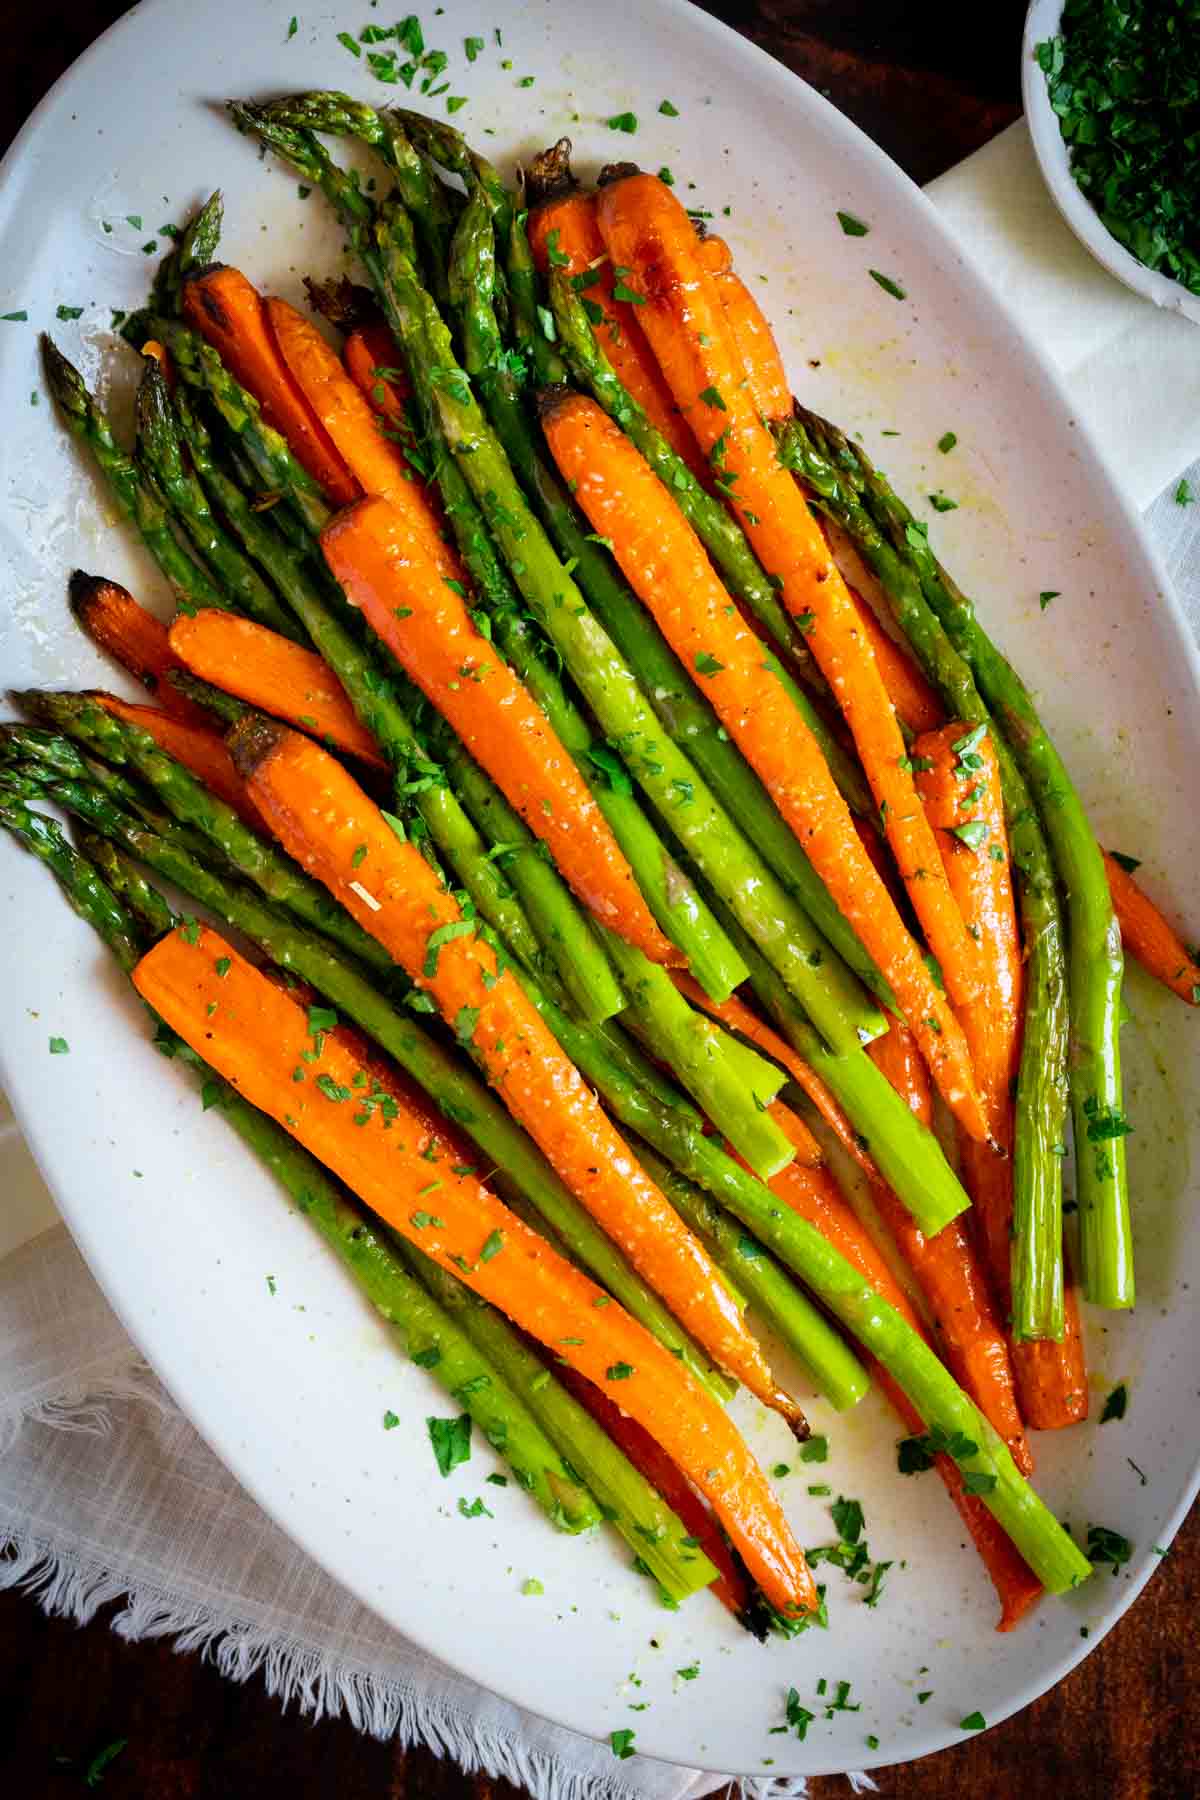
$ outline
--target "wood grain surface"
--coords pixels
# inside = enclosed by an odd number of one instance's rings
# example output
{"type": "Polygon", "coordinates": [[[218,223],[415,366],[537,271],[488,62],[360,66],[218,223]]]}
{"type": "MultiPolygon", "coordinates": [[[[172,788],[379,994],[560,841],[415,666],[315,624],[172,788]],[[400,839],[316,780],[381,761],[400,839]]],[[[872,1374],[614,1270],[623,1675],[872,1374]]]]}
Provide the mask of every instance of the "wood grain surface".
{"type": "MultiPolygon", "coordinates": [[[[258,1679],[239,1687],[162,1642],[127,1644],[111,1634],[103,1614],[84,1629],[45,1616],[32,1597],[0,1596],[0,1794],[19,1800],[56,1800],[87,1791],[85,1774],[95,1754],[118,1738],[128,1742],[103,1772],[102,1791],[113,1800],[255,1800],[283,1794],[290,1800],[490,1800],[519,1790],[462,1774],[447,1761],[364,1738],[343,1721],[307,1722],[266,1696],[258,1679]]],[[[926,1760],[877,1772],[879,1788],[891,1800],[992,1800],[1017,1794],[1028,1800],[1188,1800],[1200,1795],[1195,1621],[1200,1600],[1200,1514],[1193,1512],[1168,1558],[1132,1611],[1071,1677],[1015,1719],[926,1760]]],[[[987,0],[970,8],[930,0],[764,0],[749,6],[711,0],[708,7],[823,92],[923,183],[1007,126],[1019,113],[1020,0],[987,0]]],[[[5,146],[51,82],[125,8],[99,0],[40,0],[40,4],[7,8],[0,102],[0,149],[5,146]]],[[[811,1782],[811,1800],[832,1800],[849,1792],[840,1778],[811,1782]]]]}

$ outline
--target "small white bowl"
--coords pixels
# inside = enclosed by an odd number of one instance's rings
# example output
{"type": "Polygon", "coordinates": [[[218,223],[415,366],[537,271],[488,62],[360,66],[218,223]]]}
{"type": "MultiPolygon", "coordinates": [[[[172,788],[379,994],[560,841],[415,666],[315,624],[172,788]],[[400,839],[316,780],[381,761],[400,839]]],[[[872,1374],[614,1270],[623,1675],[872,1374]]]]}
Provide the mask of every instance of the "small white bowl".
{"type": "Polygon", "coordinates": [[[1179,313],[1200,324],[1200,295],[1192,294],[1178,282],[1141,264],[1110,234],[1092,204],[1074,180],[1070,170],[1068,147],[1062,136],[1058,119],[1051,106],[1046,78],[1034,56],[1037,44],[1059,33],[1064,0],[1034,0],[1028,10],[1024,32],[1022,82],[1025,113],[1038,163],[1056,206],[1072,230],[1094,256],[1118,281],[1159,306],[1179,313]]]}

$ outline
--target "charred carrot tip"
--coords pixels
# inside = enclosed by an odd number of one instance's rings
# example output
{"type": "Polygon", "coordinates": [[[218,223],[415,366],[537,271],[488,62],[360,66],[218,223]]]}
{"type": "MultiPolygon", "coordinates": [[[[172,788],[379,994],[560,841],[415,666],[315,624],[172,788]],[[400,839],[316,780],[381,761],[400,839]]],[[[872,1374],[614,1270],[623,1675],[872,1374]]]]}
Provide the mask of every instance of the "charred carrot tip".
{"type": "Polygon", "coordinates": [[[288,728],[276,721],[258,713],[251,712],[247,714],[232,727],[225,739],[226,746],[236,769],[243,779],[248,779],[279,749],[290,734],[288,728]]]}

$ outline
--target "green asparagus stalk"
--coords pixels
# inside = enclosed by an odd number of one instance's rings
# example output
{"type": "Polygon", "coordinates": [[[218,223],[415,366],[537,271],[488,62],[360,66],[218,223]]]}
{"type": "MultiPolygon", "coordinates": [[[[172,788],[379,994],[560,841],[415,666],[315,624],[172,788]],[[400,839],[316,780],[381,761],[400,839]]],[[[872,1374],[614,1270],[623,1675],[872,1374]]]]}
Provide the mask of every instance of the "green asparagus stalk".
{"type": "Polygon", "coordinates": [[[534,834],[444,723],[431,718],[428,725],[434,749],[463,805],[493,849],[504,849],[503,874],[512,884],[549,959],[580,1017],[596,1023],[621,1011],[626,1001],[602,947],[584,912],[534,834]]]}
{"type": "Polygon", "coordinates": [[[394,968],[389,954],[284,853],[251,830],[226,803],[220,800],[179,763],[158,748],[153,738],[139,727],[113,716],[85,695],[31,690],[13,696],[31,715],[95,751],[119,768],[130,766],[144,779],[174,818],[199,830],[216,845],[226,862],[273,900],[381,975],[390,976],[394,968]]]}
{"type": "Polygon", "coordinates": [[[47,383],[70,431],[89,447],[122,514],[131,522],[173,590],[179,607],[187,612],[207,607],[231,610],[231,602],[201,564],[181,545],[172,533],[167,509],[141,474],[132,458],[117,445],[107,418],[77,372],[46,334],[41,339],[47,383]]]}
{"type": "Polygon", "coordinates": [[[858,1358],[782,1266],[749,1233],[707,1195],[643,1146],[638,1153],[644,1165],[689,1227],[703,1240],[720,1268],[745,1295],[773,1331],[797,1358],[818,1391],[840,1412],[849,1411],[864,1398],[870,1382],[858,1358]]]}
{"type": "Polygon", "coordinates": [[[523,213],[513,217],[509,235],[506,266],[509,293],[511,326],[518,349],[531,365],[538,387],[554,385],[567,380],[567,365],[547,335],[538,316],[539,287],[523,213]]]}
{"type": "Polygon", "coordinates": [[[424,1089],[440,1112],[472,1138],[487,1161],[524,1194],[567,1245],[572,1255],[724,1403],[731,1390],[549,1166],[542,1154],[471,1071],[392,1004],[373,979],[318,935],[310,932],[177,844],[173,822],[158,833],[127,815],[94,785],[62,776],[48,791],[32,780],[22,781],[19,769],[0,776],[17,798],[48,796],[258,945],[273,962],[301,977],[372,1038],[424,1089]]]}
{"type": "Polygon", "coordinates": [[[768,1179],[792,1161],[794,1147],[766,1110],[784,1082],[781,1072],[755,1055],[749,1065],[741,1064],[734,1053],[740,1047],[708,1019],[691,1008],[663,969],[650,963],[645,956],[608,934],[610,952],[628,995],[627,1022],[659,1062],[672,1071],[716,1127],[757,1173],[768,1179]]]}
{"type": "Polygon", "coordinates": [[[1084,1294],[1093,1303],[1113,1308],[1132,1307],[1135,1291],[1124,1138],[1130,1129],[1122,1108],[1119,1032],[1123,965],[1120,938],[1099,846],[1069,772],[1043,726],[1026,686],[980,625],[973,606],[934,555],[925,532],[861,451],[821,420],[824,442],[837,445],[839,469],[855,482],[864,504],[918,577],[924,597],[955,648],[970,667],[985,702],[990,707],[1033,794],[1064,887],[1071,1044],[1069,1075],[1074,1125],[1084,1294]]]}
{"type": "Polygon", "coordinates": [[[167,679],[170,685],[185,697],[212,714],[215,723],[221,727],[230,727],[254,709],[242,700],[185,669],[170,670],[167,679]]]}
{"type": "Polygon", "coordinates": [[[690,1541],[686,1528],[646,1479],[639,1473],[586,1410],[548,1372],[543,1360],[497,1310],[408,1241],[395,1240],[395,1245],[439,1305],[470,1338],[512,1391],[519,1395],[571,1469],[576,1472],[599,1503],[605,1517],[639,1555],[667,1599],[675,1606],[716,1579],[716,1570],[700,1548],[690,1541]]]}
{"type": "Polygon", "coordinates": [[[219,579],[231,605],[259,623],[295,641],[305,641],[305,635],[247,557],[214,518],[204,490],[196,476],[185,465],[180,436],[167,383],[155,357],[146,357],[136,402],[138,460],[168,502],[175,517],[206,564],[219,579]]]}
{"type": "Polygon", "coordinates": [[[893,614],[928,677],[938,689],[950,715],[970,726],[987,725],[998,761],[1010,849],[1018,871],[1018,893],[1026,961],[1024,1028],[1015,1104],[1012,1265],[1012,1331],[1017,1338],[1061,1338],[1063,1332],[1062,1169],[1068,1098],[1067,1064],[1069,1029],[1065,935],[1053,861],[1029,788],[1007,740],[988,710],[969,665],[954,647],[924,594],[914,569],[895,550],[837,464],[854,451],[811,414],[780,422],[776,429],[781,461],[798,475],[813,502],[846,531],[880,583],[893,614]]]}
{"type": "Polygon", "coordinates": [[[144,940],[151,943],[166,934],[178,923],[176,916],[162,894],[144,875],[133,860],[112,843],[96,833],[80,828],[77,833],[79,845],[84,857],[98,872],[111,891],[134,919],[144,940]]]}
{"type": "MultiPolygon", "coordinates": [[[[214,261],[223,225],[223,198],[218,189],[209,198],[187,225],[173,250],[161,263],[152,288],[151,310],[173,316],[181,314],[183,284],[194,274],[214,261]]],[[[130,338],[139,351],[145,338],[130,338]]]]}
{"type": "MultiPolygon", "coordinates": [[[[387,1239],[346,1196],[321,1165],[276,1124],[220,1080],[216,1105],[337,1255],[369,1301],[407,1345],[408,1351],[462,1406],[513,1470],[519,1483],[559,1528],[576,1534],[598,1524],[601,1514],[589,1493],[579,1484],[530,1408],[456,1319],[408,1273],[387,1239]]],[[[0,793],[0,822],[52,869],[70,903],[97,931],[128,975],[140,957],[137,926],[94,867],[69,846],[56,824],[0,793]]],[[[212,1082],[214,1071],[174,1034],[160,1029],[157,1046],[212,1082]]],[[[141,876],[139,902],[157,921],[171,916],[164,900],[141,876]]],[[[678,1542],[665,1552],[666,1579],[680,1579],[678,1542]]],[[[687,1593],[715,1578],[701,1570],[682,1584],[687,1593]]],[[[618,1485],[623,1474],[620,1453],[610,1445],[618,1485]]],[[[131,872],[122,864],[122,881],[131,872]]]]}

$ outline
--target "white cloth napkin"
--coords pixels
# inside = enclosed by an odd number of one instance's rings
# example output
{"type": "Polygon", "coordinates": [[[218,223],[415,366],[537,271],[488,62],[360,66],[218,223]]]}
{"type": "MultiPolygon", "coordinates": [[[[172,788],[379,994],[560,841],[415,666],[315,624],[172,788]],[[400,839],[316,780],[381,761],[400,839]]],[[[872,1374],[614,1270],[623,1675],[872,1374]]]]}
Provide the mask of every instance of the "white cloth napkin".
{"type": "MultiPolygon", "coordinates": [[[[234,1679],[261,1673],[270,1692],[307,1713],[344,1712],[362,1729],[448,1753],[463,1767],[520,1782],[539,1800],[690,1800],[723,1784],[720,1777],[640,1758],[615,1763],[609,1749],[540,1720],[474,1687],[397,1636],[323,1574],[265,1517],[198,1437],[126,1338],[62,1225],[8,1114],[0,1109],[0,1553],[0,1586],[27,1586],[47,1608],[84,1622],[104,1603],[124,1598],[112,1628],[128,1638],[169,1635],[180,1650],[200,1650],[234,1679]]],[[[955,226],[963,248],[1010,299],[1063,372],[1131,497],[1143,508],[1194,626],[1200,631],[1200,505],[1180,506],[1174,496],[1179,477],[1200,450],[1200,326],[1156,313],[1095,266],[1062,224],[1040,180],[1024,126],[1018,124],[928,190],[955,226]]],[[[747,1778],[741,1786],[753,1796],[803,1794],[806,1784],[747,1778]]],[[[850,1791],[874,1790],[869,1777],[849,1776],[850,1791]]],[[[1200,463],[1186,471],[1192,492],[1200,493],[1200,463]]]]}

